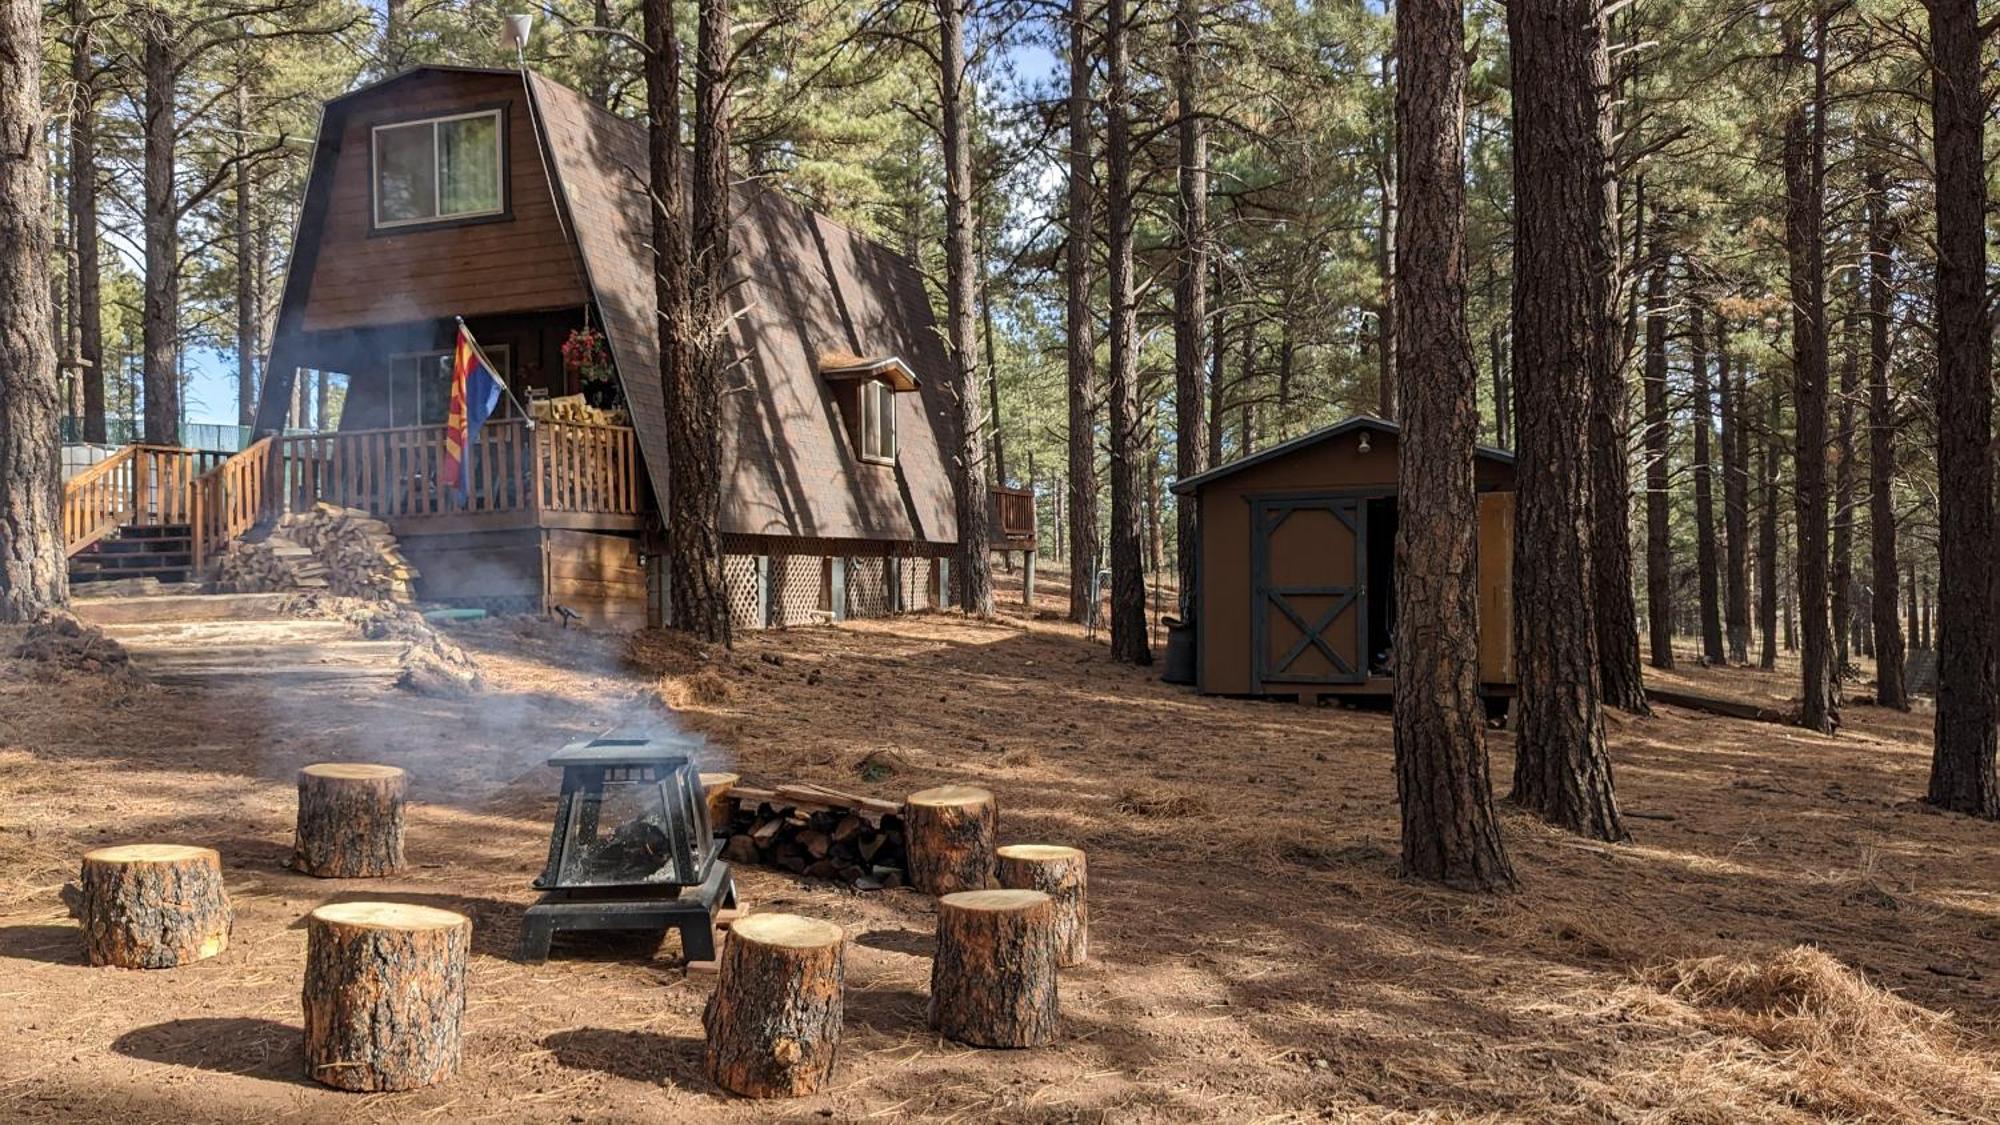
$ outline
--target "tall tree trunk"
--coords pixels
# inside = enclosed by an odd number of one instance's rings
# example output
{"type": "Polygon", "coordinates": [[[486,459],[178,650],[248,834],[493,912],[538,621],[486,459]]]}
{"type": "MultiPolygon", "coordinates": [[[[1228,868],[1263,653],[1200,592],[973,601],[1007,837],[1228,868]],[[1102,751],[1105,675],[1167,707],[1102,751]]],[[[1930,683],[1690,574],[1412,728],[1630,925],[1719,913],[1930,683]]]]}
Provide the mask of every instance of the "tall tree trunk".
{"type": "Polygon", "coordinates": [[[1602,20],[1596,0],[1515,0],[1507,6],[1513,73],[1515,248],[1516,281],[1512,309],[1517,404],[1517,504],[1514,567],[1519,723],[1512,801],[1571,831],[1607,841],[1626,837],[1616,804],[1600,706],[1592,563],[1592,466],[1590,454],[1594,389],[1607,381],[1614,248],[1604,186],[1609,140],[1609,67],[1602,20]]]}
{"type": "MultiPolygon", "coordinates": [[[[1830,734],[1838,724],[1838,700],[1829,612],[1827,483],[1826,476],[1828,368],[1824,265],[1826,62],[1826,22],[1822,11],[1813,14],[1813,97],[1790,113],[1785,126],[1783,155],[1787,195],[1786,222],[1793,338],[1794,454],[1798,532],[1797,571],[1803,642],[1802,727],[1830,734]]],[[[1806,48],[1802,37],[1794,36],[1793,53],[1803,58],[1806,48]]]]}
{"type": "Polygon", "coordinates": [[[1101,556],[1096,451],[1097,404],[1100,393],[1095,362],[1096,325],[1090,305],[1092,248],[1095,241],[1092,182],[1093,169],[1090,86],[1092,67],[1088,46],[1090,0],[1073,0],[1069,11],[1068,170],[1066,217],[1066,357],[1068,392],[1068,484],[1070,620],[1082,624],[1092,613],[1091,597],[1101,556]]]}
{"type": "Polygon", "coordinates": [[[257,365],[262,310],[257,306],[257,277],[262,269],[252,218],[252,174],[246,158],[250,120],[250,67],[242,64],[237,72],[234,103],[235,129],[234,211],[235,291],[238,426],[254,426],[256,409],[255,400],[259,383],[257,365]]]}
{"type": "Polygon", "coordinates": [[[1855,401],[1857,394],[1859,358],[1863,345],[1863,318],[1859,315],[1860,295],[1858,280],[1849,306],[1847,337],[1836,390],[1834,450],[1835,464],[1834,501],[1831,534],[1830,606],[1834,649],[1833,671],[1837,682],[1845,677],[1850,661],[1850,641],[1853,631],[1853,544],[1856,506],[1855,401]]]}
{"type": "Polygon", "coordinates": [[[1701,297],[1691,295],[1689,314],[1693,401],[1693,461],[1697,535],[1698,603],[1704,662],[1713,665],[1724,662],[1712,472],[1713,396],[1708,361],[1706,322],[1701,297]]]}
{"type": "MultiPolygon", "coordinates": [[[[984,382],[987,395],[988,425],[991,431],[990,484],[1006,487],[1010,482],[1005,452],[997,362],[997,349],[992,307],[992,291],[994,283],[987,262],[988,254],[982,251],[978,258],[977,280],[984,361],[984,382]]],[[[989,245],[987,222],[982,219],[980,244],[983,248],[989,245]]]]}
{"type": "Polygon", "coordinates": [[[1781,406],[1779,388],[1767,378],[1764,389],[1768,425],[1764,434],[1760,490],[1762,495],[1758,546],[1760,649],[1759,667],[1766,670],[1775,668],[1778,641],[1779,599],[1779,530],[1781,497],[1779,484],[1781,461],[1781,406]]]}
{"type": "Polygon", "coordinates": [[[1723,479],[1725,535],[1724,586],[1726,648],[1729,662],[1741,665],[1748,662],[1750,624],[1749,593],[1748,492],[1746,404],[1742,373],[1733,366],[1727,321],[1717,318],[1715,339],[1722,418],[1723,479]]]}
{"type": "Polygon", "coordinates": [[[175,25],[165,9],[150,6],[139,12],[142,84],[144,282],[142,300],[144,440],[152,444],[179,445],[180,242],[178,232],[179,207],[176,186],[176,87],[178,63],[174,55],[175,25]]]}
{"type": "Polygon", "coordinates": [[[1632,568],[1629,438],[1630,398],[1627,381],[1626,344],[1616,271],[1618,188],[1607,147],[1602,178],[1607,235],[1611,238],[1600,330],[1590,372],[1590,416],[1591,566],[1598,664],[1603,703],[1636,714],[1650,714],[1644,691],[1632,568]]]}
{"type": "Polygon", "coordinates": [[[1396,92],[1397,180],[1408,187],[1397,219],[1400,268],[1394,277],[1394,344],[1405,420],[1399,447],[1400,498],[1394,569],[1400,612],[1395,624],[1394,743],[1402,826],[1402,867],[1408,874],[1468,890],[1509,887],[1515,880],[1501,841],[1492,796],[1478,687],[1477,532],[1474,451],[1478,436],[1477,379],[1464,317],[1464,85],[1463,18],[1460,0],[1403,0],[1395,9],[1396,50],[1403,63],[1396,92]]]}
{"type": "Polygon", "coordinates": [[[1131,42],[1125,0],[1107,0],[1105,46],[1107,58],[1106,155],[1110,328],[1111,525],[1110,530],[1111,597],[1110,630],[1111,656],[1121,662],[1150,665],[1152,657],[1146,626],[1139,460],[1144,450],[1137,379],[1136,295],[1134,285],[1134,209],[1130,131],[1131,99],[1129,81],[1131,42]]]}
{"type": "MultiPolygon", "coordinates": [[[[1378,328],[1377,413],[1384,419],[1395,420],[1398,406],[1397,352],[1394,342],[1394,326],[1397,322],[1395,275],[1398,261],[1397,248],[1400,222],[1398,185],[1401,172],[1400,149],[1396,147],[1398,133],[1390,133],[1391,146],[1379,165],[1378,239],[1376,253],[1381,300],[1378,328]]],[[[1381,84],[1386,88],[1397,89],[1395,78],[1395,54],[1393,49],[1380,59],[1381,84]]],[[[1246,454],[1248,437],[1246,426],[1246,454]]]]}
{"type": "Polygon", "coordinates": [[[953,471],[958,537],[954,563],[960,606],[968,614],[989,615],[993,610],[988,521],[988,498],[983,483],[984,441],[978,422],[976,361],[974,232],[969,99],[973,93],[967,79],[964,35],[967,0],[936,0],[940,39],[940,120],[946,184],[946,331],[957,434],[953,471]]]}
{"type": "Polygon", "coordinates": [[[42,135],[40,5],[29,0],[0,0],[0,198],[8,202],[0,211],[0,622],[30,622],[43,610],[65,603],[68,595],[63,535],[59,518],[61,393],[50,326],[50,294],[47,271],[52,248],[47,209],[47,149],[42,135]]]}
{"type": "MultiPolygon", "coordinates": [[[[1179,166],[1176,220],[1180,239],[1177,256],[1174,319],[1175,357],[1175,439],[1177,480],[1185,480],[1209,468],[1204,386],[1207,364],[1209,248],[1207,184],[1208,145],[1206,124],[1202,115],[1202,33],[1200,0],[1177,0],[1175,23],[1177,126],[1179,166]]],[[[1199,531],[1195,504],[1176,502],[1176,554],[1183,607],[1191,605],[1195,590],[1194,562],[1199,531]]]]}
{"type": "Polygon", "coordinates": [[[1876,703],[1904,711],[1910,706],[1904,675],[1905,645],[1897,611],[1900,571],[1892,489],[1896,468],[1896,415],[1889,388],[1890,330],[1893,276],[1894,231],[1889,217],[1886,174],[1872,167],[1866,174],[1868,229],[1869,395],[1871,583],[1871,614],[1876,675],[1876,703]]]}
{"type": "Polygon", "coordinates": [[[1642,376],[1644,392],[1644,442],[1646,457],[1647,591],[1650,661],[1655,668],[1674,668],[1672,572],[1670,525],[1669,417],[1667,404],[1666,305],[1666,267],[1664,261],[1653,262],[1647,285],[1644,364],[1642,376]]]}
{"type": "MultiPolygon", "coordinates": [[[[690,409],[688,390],[695,375],[690,333],[687,329],[692,285],[680,107],[681,50],[675,28],[672,0],[642,0],[642,33],[646,46],[643,63],[648,115],[648,183],[652,201],[651,243],[653,251],[660,383],[669,433],[670,495],[664,498],[669,536],[681,522],[678,512],[686,491],[674,464],[693,460],[694,450],[682,445],[686,434],[678,419],[690,409]]],[[[669,539],[666,558],[668,592],[667,623],[677,630],[707,637],[713,623],[697,592],[688,592],[689,543],[685,527],[679,540],[669,539]]]]}
{"type": "Polygon", "coordinates": [[[97,133],[99,108],[94,34],[96,19],[87,0],[70,0],[69,14],[75,31],[71,54],[71,79],[74,97],[69,131],[68,210],[74,253],[74,326],[77,350],[69,359],[76,362],[83,400],[83,440],[94,443],[106,442],[100,251],[97,196],[97,133]]]}
{"type": "Polygon", "coordinates": [[[409,35],[407,11],[409,0],[384,0],[384,17],[381,47],[383,73],[389,75],[397,74],[409,64],[409,35]]]}
{"type": "Polygon", "coordinates": [[[1223,457],[1223,424],[1225,369],[1227,342],[1225,311],[1222,295],[1221,274],[1218,263],[1214,276],[1214,297],[1213,330],[1207,391],[1208,400],[1205,433],[1207,452],[1207,463],[1211,466],[1220,465],[1223,457]]]}
{"type": "Polygon", "coordinates": [[[1512,410],[1507,368],[1505,330],[1497,323],[1490,331],[1488,344],[1495,427],[1495,448],[1511,450],[1513,446],[1510,429],[1512,410]]]}
{"type": "Polygon", "coordinates": [[[1938,655],[1939,678],[1929,802],[1943,808],[1987,818],[2000,818],[2000,778],[1996,778],[1996,717],[2000,717],[2000,685],[1995,685],[1993,456],[1991,446],[1991,326],[1986,303],[1986,262],[1984,128],[1988,107],[1982,91],[1980,12],[1976,0],[1932,0],[1929,4],[1938,250],[1936,287],[1939,516],[1938,655]]]}

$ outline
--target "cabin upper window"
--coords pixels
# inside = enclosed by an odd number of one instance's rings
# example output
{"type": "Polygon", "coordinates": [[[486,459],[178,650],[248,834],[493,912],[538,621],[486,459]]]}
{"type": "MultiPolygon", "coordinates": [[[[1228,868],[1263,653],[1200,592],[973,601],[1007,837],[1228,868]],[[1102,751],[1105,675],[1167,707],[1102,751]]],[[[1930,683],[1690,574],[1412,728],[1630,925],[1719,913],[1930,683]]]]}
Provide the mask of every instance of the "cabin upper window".
{"type": "Polygon", "coordinates": [[[484,111],[373,127],[374,225],[379,229],[502,214],[505,208],[502,110],[484,111]]]}
{"type": "Polygon", "coordinates": [[[860,384],[861,424],[861,456],[866,460],[881,462],[894,462],[897,453],[895,407],[895,391],[883,380],[869,380],[860,384]]]}

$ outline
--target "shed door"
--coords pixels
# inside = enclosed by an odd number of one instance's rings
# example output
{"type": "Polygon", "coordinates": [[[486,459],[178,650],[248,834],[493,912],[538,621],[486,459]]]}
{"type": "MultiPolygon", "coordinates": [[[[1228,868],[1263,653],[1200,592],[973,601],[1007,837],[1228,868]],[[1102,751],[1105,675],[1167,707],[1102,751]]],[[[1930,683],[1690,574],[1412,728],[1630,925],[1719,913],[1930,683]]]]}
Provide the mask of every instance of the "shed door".
{"type": "Polygon", "coordinates": [[[1264,498],[1253,502],[1251,623],[1254,678],[1260,684],[1347,684],[1364,682],[1368,676],[1363,643],[1367,617],[1365,598],[1365,522],[1362,518],[1362,500],[1351,498],[1264,498]]]}

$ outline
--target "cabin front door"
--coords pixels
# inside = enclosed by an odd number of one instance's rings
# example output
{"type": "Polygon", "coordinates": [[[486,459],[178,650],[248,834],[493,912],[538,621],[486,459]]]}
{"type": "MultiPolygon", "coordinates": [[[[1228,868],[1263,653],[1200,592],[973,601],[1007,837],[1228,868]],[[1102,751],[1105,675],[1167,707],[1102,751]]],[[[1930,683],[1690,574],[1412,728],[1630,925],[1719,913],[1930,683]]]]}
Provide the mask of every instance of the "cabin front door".
{"type": "Polygon", "coordinates": [[[1351,497],[1301,497],[1258,498],[1252,502],[1252,593],[1251,616],[1254,678],[1260,691],[1288,685],[1332,685],[1362,683],[1368,678],[1365,642],[1367,625],[1365,500],[1351,497]]]}

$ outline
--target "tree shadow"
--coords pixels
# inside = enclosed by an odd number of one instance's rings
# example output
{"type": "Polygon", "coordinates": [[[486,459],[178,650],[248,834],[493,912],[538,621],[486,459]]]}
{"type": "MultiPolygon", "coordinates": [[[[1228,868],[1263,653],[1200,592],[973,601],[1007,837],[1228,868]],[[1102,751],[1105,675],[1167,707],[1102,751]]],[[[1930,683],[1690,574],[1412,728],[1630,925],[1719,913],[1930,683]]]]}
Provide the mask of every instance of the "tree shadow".
{"type": "Polygon", "coordinates": [[[707,1087],[702,1064],[703,1041],[700,1037],[667,1035],[654,1032],[585,1027],[553,1033],[543,1038],[539,1044],[553,1053],[558,1063],[569,1069],[593,1071],[653,1085],[668,1084],[692,1088],[707,1087]]]}
{"type": "Polygon", "coordinates": [[[907,929],[873,929],[860,935],[854,939],[856,943],[870,948],[913,956],[928,958],[934,955],[936,942],[933,934],[907,929]]]}
{"type": "Polygon", "coordinates": [[[51,964],[80,966],[86,964],[81,929],[74,925],[21,925],[0,927],[0,957],[13,957],[51,964]]]}
{"type": "Polygon", "coordinates": [[[293,1025],[251,1017],[203,1017],[168,1021],[130,1030],[113,1041],[111,1049],[124,1056],[143,1060],[315,1088],[306,1071],[300,1029],[293,1025]]]}

